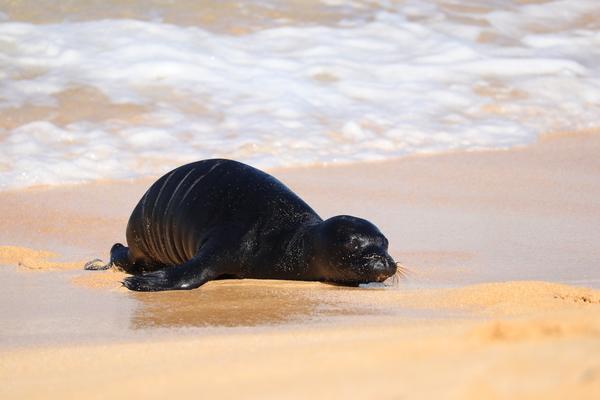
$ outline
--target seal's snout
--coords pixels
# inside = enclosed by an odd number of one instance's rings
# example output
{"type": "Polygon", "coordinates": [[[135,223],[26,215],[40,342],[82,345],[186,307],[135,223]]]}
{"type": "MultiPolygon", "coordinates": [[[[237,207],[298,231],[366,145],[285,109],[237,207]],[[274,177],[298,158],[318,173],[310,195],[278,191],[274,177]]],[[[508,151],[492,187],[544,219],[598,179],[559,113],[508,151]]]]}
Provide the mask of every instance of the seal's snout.
{"type": "Polygon", "coordinates": [[[380,282],[385,280],[396,273],[397,265],[389,255],[383,255],[374,259],[371,264],[375,281],[380,282]]]}

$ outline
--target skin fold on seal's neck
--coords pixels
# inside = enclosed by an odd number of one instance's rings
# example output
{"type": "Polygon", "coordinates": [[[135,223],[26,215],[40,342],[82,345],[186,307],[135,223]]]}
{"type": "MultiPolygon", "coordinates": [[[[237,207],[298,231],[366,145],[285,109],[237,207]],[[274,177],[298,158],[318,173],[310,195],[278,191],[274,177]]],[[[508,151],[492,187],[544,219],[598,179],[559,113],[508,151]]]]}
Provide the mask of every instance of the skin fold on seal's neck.
{"type": "Polygon", "coordinates": [[[277,269],[283,272],[286,279],[296,279],[321,281],[326,280],[326,272],[318,262],[315,253],[314,239],[316,231],[322,221],[316,220],[299,226],[291,236],[287,242],[284,254],[277,269]]]}

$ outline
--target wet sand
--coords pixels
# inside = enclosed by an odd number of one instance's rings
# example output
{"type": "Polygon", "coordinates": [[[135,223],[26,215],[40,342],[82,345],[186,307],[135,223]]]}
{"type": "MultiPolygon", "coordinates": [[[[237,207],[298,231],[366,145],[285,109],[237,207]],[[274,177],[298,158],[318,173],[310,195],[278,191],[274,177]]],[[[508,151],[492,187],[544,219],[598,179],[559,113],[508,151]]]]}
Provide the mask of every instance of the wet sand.
{"type": "Polygon", "coordinates": [[[391,162],[271,171],[310,203],[324,218],[344,212],[373,220],[391,240],[391,254],[410,270],[408,277],[385,287],[348,288],[317,283],[248,280],[211,282],[195,292],[131,293],[119,286],[123,275],[114,271],[86,272],[77,268],[90,258],[105,258],[112,243],[124,240],[124,229],[130,212],[151,181],[111,182],[0,193],[0,277],[3,283],[0,293],[0,398],[76,398],[197,395],[226,397],[297,398],[313,397],[540,398],[596,398],[600,390],[600,255],[597,241],[600,231],[600,135],[594,133],[554,135],[524,149],[413,157],[391,162]]]}

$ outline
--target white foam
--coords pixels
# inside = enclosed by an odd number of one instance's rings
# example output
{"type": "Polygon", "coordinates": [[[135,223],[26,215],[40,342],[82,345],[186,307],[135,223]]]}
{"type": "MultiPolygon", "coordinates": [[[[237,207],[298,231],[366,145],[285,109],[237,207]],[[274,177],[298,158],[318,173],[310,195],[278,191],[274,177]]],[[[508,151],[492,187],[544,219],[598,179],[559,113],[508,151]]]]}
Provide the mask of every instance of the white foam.
{"type": "Polygon", "coordinates": [[[145,109],[136,116],[65,121],[44,119],[0,130],[0,188],[156,175],[184,162],[211,157],[231,157],[263,167],[384,159],[413,153],[503,147],[527,143],[546,131],[600,126],[600,31],[597,25],[577,25],[598,3],[594,0],[577,0],[518,5],[504,0],[488,12],[449,11],[432,2],[410,1],[387,5],[371,19],[344,20],[336,26],[287,26],[236,36],[215,33],[199,28],[133,20],[103,20],[42,25],[6,21],[0,24],[0,112],[6,113],[23,106],[58,107],[60,93],[72,88],[91,87],[101,92],[114,104],[137,104],[145,109]]]}

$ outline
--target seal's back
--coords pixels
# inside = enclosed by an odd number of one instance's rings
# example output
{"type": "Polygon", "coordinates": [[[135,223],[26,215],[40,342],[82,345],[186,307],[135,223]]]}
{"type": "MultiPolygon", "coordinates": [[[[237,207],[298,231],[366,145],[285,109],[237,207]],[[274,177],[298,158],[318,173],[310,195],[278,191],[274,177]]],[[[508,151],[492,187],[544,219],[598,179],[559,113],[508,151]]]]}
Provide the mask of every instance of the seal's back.
{"type": "Polygon", "coordinates": [[[230,224],[246,226],[249,230],[274,220],[278,221],[278,226],[293,225],[310,216],[318,218],[317,214],[301,199],[276,178],[250,166],[232,160],[218,159],[210,159],[184,165],[171,171],[159,179],[149,188],[135,208],[129,220],[126,234],[131,256],[135,260],[163,265],[176,265],[188,261],[195,255],[205,239],[215,227],[230,224]]]}

